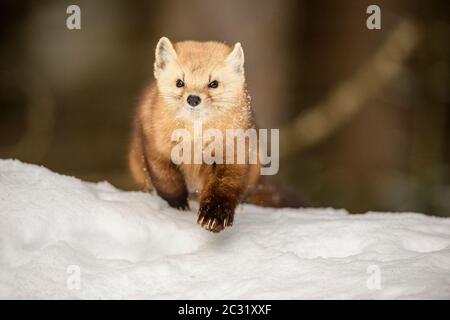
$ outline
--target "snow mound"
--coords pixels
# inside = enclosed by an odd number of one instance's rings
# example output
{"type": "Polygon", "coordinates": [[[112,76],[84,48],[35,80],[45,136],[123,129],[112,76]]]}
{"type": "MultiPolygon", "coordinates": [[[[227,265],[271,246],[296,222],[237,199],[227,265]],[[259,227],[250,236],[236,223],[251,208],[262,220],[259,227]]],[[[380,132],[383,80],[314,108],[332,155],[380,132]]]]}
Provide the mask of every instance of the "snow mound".
{"type": "Polygon", "coordinates": [[[350,215],[344,210],[322,209],[266,209],[244,204],[238,208],[234,226],[219,234],[208,233],[196,224],[197,203],[191,203],[192,211],[183,212],[172,209],[157,196],[140,192],[122,192],[105,182],[94,184],[54,173],[42,167],[25,164],[15,160],[0,160],[0,298],[27,298],[157,299],[221,299],[384,298],[450,298],[450,219],[438,218],[412,213],[369,213],[361,215],[350,215]]]}

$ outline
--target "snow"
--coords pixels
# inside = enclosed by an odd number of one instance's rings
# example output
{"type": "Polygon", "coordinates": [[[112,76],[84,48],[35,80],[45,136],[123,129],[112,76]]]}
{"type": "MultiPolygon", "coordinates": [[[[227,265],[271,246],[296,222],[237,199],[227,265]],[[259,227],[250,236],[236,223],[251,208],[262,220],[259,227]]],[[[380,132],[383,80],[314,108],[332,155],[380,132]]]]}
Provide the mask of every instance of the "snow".
{"type": "Polygon", "coordinates": [[[244,205],[238,208],[234,226],[219,234],[209,233],[196,224],[196,203],[191,203],[193,211],[185,212],[172,209],[156,195],[139,192],[123,192],[105,182],[94,184],[54,173],[45,168],[12,160],[0,160],[0,299],[54,298],[71,299],[138,299],[282,299],[364,298],[389,299],[431,298],[450,299],[450,220],[411,213],[368,213],[360,215],[349,215],[345,210],[323,209],[273,209],[244,205]]]}

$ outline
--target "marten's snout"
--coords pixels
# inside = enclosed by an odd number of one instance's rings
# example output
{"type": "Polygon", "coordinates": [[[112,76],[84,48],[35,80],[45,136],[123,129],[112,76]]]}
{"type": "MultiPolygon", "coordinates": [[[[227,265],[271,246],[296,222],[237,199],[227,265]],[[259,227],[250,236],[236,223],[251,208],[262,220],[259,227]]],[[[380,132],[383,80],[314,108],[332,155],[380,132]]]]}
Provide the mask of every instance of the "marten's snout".
{"type": "Polygon", "coordinates": [[[201,98],[198,96],[193,95],[189,95],[187,98],[187,101],[190,106],[194,107],[200,104],[201,102],[201,98]]]}

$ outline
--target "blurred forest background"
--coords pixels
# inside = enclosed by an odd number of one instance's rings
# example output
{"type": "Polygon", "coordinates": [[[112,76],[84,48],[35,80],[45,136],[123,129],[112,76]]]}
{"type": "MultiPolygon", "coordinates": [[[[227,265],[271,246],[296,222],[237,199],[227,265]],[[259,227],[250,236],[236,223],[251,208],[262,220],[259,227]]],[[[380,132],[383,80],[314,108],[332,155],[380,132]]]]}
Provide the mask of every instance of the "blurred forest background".
{"type": "Polygon", "coordinates": [[[282,0],[220,1],[210,0],[174,1],[117,0],[73,1],[2,1],[0,6],[0,158],[17,158],[26,162],[44,165],[52,170],[92,181],[107,180],[119,188],[132,189],[133,185],[127,171],[126,158],[132,112],[144,88],[152,77],[153,54],[157,40],[164,35],[173,40],[216,40],[242,43],[246,56],[246,74],[257,120],[261,128],[281,128],[282,155],[279,178],[302,191],[317,206],[343,207],[353,212],[373,210],[394,211],[414,211],[443,216],[450,216],[450,139],[449,76],[450,2],[417,0],[377,1],[352,0],[332,1],[282,0]],[[74,3],[81,7],[81,30],[67,30],[66,25],[66,7],[74,3]],[[366,29],[367,7],[372,3],[381,7],[382,30],[366,29]]]}

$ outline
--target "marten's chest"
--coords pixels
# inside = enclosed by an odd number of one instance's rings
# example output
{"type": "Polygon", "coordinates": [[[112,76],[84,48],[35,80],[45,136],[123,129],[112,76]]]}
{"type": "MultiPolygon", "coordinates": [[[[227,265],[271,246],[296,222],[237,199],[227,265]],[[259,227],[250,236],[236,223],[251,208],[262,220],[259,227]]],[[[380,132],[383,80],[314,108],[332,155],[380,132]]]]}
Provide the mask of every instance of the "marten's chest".
{"type": "Polygon", "coordinates": [[[202,191],[205,179],[205,175],[210,173],[206,165],[192,164],[180,164],[180,169],[183,174],[188,192],[191,194],[199,193],[202,191]]]}

